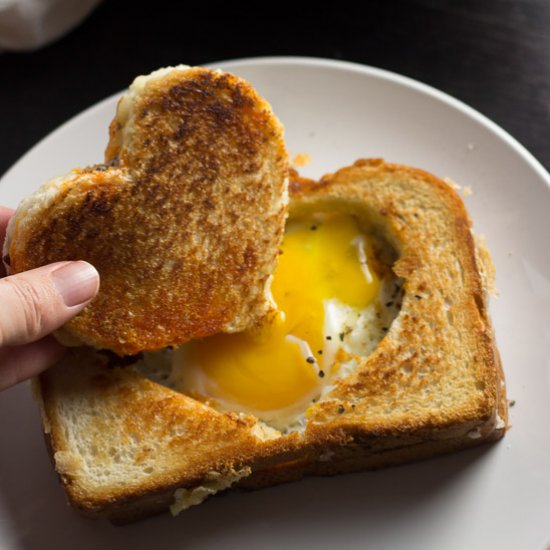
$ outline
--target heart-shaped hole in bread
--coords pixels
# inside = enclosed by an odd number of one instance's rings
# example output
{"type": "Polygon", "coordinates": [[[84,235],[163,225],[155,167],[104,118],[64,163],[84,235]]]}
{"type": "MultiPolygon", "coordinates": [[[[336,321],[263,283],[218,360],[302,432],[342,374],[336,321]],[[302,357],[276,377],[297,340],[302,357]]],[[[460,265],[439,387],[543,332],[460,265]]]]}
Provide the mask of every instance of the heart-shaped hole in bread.
{"type": "Polygon", "coordinates": [[[180,67],[153,72],[149,77],[139,77],[119,103],[111,128],[105,163],[74,172],[47,183],[31,197],[23,201],[11,222],[7,250],[12,274],[59,260],[87,260],[97,268],[102,279],[99,294],[87,308],[65,326],[63,331],[80,342],[126,355],[171,346],[216,333],[238,331],[257,323],[270,308],[265,286],[275,267],[286,214],[287,159],[282,127],[267,104],[248,83],[232,75],[203,68],[180,67]]]}

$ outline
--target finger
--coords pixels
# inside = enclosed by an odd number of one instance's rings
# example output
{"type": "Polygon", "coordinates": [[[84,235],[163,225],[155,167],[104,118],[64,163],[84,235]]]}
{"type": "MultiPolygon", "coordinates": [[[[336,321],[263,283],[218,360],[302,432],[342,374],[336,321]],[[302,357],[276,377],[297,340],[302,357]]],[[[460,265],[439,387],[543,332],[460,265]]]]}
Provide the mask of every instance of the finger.
{"type": "MultiPolygon", "coordinates": [[[[7,224],[14,212],[13,210],[5,207],[0,206],[0,253],[3,248],[5,237],[6,232],[7,224]]],[[[0,277],[4,277],[6,275],[5,268],[3,262],[0,262],[0,277]]]]}
{"type": "Polygon", "coordinates": [[[1,391],[31,377],[36,375],[62,358],[66,350],[53,337],[49,336],[38,341],[24,346],[8,347],[0,349],[0,391],[1,391]]]}
{"type": "Polygon", "coordinates": [[[84,308],[97,293],[99,286],[99,276],[95,268],[86,262],[79,261],[75,262],[60,262],[0,279],[0,347],[25,344],[39,339],[58,328],[73,317],[84,308]]]}

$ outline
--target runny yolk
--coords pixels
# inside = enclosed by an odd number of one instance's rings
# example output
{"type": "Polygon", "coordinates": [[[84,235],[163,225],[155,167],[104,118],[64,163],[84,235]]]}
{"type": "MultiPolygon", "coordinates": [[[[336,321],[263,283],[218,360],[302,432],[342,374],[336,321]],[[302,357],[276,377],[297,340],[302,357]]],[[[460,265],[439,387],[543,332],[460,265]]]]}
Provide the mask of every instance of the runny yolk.
{"type": "Polygon", "coordinates": [[[370,245],[352,216],[340,214],[325,215],[288,222],[277,269],[272,282],[272,294],[278,309],[276,313],[258,329],[236,334],[220,334],[189,345],[182,371],[183,388],[188,393],[202,399],[213,399],[222,404],[240,407],[244,410],[271,411],[307,403],[319,394],[322,385],[330,376],[330,358],[326,352],[327,338],[338,341],[338,334],[326,329],[325,306],[329,300],[360,310],[368,306],[378,294],[380,282],[375,273],[369,269],[370,245]]]}

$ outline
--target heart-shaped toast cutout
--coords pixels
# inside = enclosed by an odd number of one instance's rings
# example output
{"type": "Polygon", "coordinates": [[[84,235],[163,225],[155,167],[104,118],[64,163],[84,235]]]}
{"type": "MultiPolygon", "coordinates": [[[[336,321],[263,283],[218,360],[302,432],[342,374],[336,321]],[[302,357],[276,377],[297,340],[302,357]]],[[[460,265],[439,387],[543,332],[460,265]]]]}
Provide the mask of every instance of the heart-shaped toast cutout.
{"type": "Polygon", "coordinates": [[[15,273],[60,260],[87,260],[97,268],[102,279],[99,294],[89,306],[63,328],[80,342],[126,355],[171,346],[219,332],[239,331],[256,323],[270,309],[266,284],[275,267],[286,214],[287,159],[281,126],[269,106],[248,83],[232,75],[203,68],[180,67],[157,71],[148,77],[139,77],[119,103],[111,128],[105,164],[76,171],[48,183],[21,204],[10,225],[7,248],[10,271],[15,273]]]}

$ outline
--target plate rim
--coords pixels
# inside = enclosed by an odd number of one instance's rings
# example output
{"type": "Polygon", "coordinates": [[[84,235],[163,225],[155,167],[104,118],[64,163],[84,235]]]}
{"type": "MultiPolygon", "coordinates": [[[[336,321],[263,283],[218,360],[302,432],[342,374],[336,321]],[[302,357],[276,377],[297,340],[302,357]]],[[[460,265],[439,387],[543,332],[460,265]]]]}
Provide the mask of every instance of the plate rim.
{"type": "MultiPolygon", "coordinates": [[[[513,149],[528,165],[545,184],[550,193],[550,174],[538,159],[523,145],[507,131],[485,115],[461,100],[435,87],[410,77],[385,69],[355,62],[321,57],[305,56],[253,56],[242,58],[234,58],[205,63],[205,67],[225,69],[228,65],[242,67],[262,64],[268,66],[282,65],[313,66],[350,71],[391,82],[399,86],[415,90],[455,109],[465,116],[484,126],[513,149]]],[[[122,89],[89,106],[71,117],[47,134],[32,146],[0,176],[0,185],[11,177],[11,173],[17,169],[35,150],[39,148],[47,141],[56,137],[60,133],[65,131],[67,127],[81,119],[92,116],[96,109],[99,110],[106,104],[121,96],[127,89],[122,89]]]]}
{"type": "Polygon", "coordinates": [[[534,155],[516,138],[494,121],[465,102],[429,84],[396,72],[370,65],[350,61],[319,57],[299,56],[257,56],[259,57],[236,58],[209,63],[205,66],[222,68],[226,65],[246,66],[260,63],[270,65],[290,64],[297,65],[307,65],[347,70],[389,81],[400,86],[413,89],[458,110],[463,114],[487,127],[505,141],[524,158],[544,181],[550,190],[550,173],[534,155]]]}
{"type": "MultiPolygon", "coordinates": [[[[492,121],[487,117],[465,103],[436,88],[400,74],[367,65],[344,61],[323,58],[296,56],[277,56],[265,57],[259,56],[226,60],[205,64],[210,67],[242,67],[286,65],[334,68],[354,72],[402,86],[409,90],[416,90],[428,97],[452,108],[457,115],[465,116],[478,123],[490,132],[493,138],[497,139],[504,145],[508,145],[518,156],[524,169],[540,182],[545,182],[545,191],[550,191],[550,175],[540,163],[527,149],[505,130],[492,121]]],[[[60,133],[71,131],[71,125],[87,123],[88,117],[94,117],[98,110],[104,109],[107,104],[114,103],[124,90],[106,97],[89,106],[65,121],[42,138],[17,160],[0,178],[0,185],[12,178],[11,174],[19,168],[21,163],[26,164],[29,156],[33,155],[37,149],[48,145],[48,139],[58,139],[60,133]]]]}

